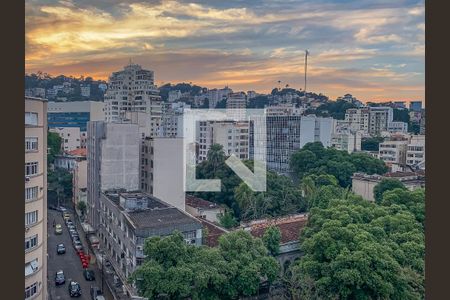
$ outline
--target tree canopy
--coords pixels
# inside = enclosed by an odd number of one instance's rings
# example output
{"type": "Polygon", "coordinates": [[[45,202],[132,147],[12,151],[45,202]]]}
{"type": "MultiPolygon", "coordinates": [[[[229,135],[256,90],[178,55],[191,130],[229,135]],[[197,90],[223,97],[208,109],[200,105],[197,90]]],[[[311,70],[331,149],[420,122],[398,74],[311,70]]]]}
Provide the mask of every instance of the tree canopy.
{"type": "MultiPolygon", "coordinates": [[[[385,206],[381,206],[351,194],[346,198],[330,195],[327,207],[312,207],[307,227],[302,231],[301,246],[304,256],[290,267],[289,278],[291,297],[295,299],[424,299],[424,253],[425,249],[423,228],[410,211],[401,205],[391,204],[386,199],[385,206]]],[[[424,201],[423,195],[418,192],[414,195],[417,202],[424,201]]],[[[403,193],[403,190],[395,190],[385,194],[388,199],[388,193],[403,193]]],[[[392,195],[393,198],[403,195],[392,195]]]]}
{"type": "Polygon", "coordinates": [[[301,180],[305,176],[313,174],[329,174],[334,176],[338,181],[341,186],[346,187],[350,186],[351,182],[351,176],[356,172],[364,172],[370,174],[384,174],[388,169],[383,161],[372,157],[364,153],[355,153],[349,154],[345,151],[341,151],[333,148],[326,148],[319,142],[307,143],[303,148],[296,152],[291,157],[290,166],[295,175],[301,180]]]}
{"type": "Polygon", "coordinates": [[[403,184],[403,183],[396,179],[389,178],[385,178],[381,180],[381,182],[376,185],[373,190],[375,201],[379,204],[383,198],[383,193],[386,191],[393,190],[397,188],[403,189],[407,189],[406,188],[403,184]]]}
{"type": "Polygon", "coordinates": [[[279,266],[275,259],[269,255],[261,239],[252,237],[249,233],[239,230],[219,237],[219,248],[200,247],[186,244],[182,236],[179,232],[167,237],[155,237],[147,239],[144,246],[145,260],[130,277],[130,281],[135,281],[140,295],[152,300],[160,296],[165,296],[171,299],[237,299],[242,296],[248,296],[256,294],[261,283],[265,281],[270,283],[274,281],[279,271],[279,266]]]}

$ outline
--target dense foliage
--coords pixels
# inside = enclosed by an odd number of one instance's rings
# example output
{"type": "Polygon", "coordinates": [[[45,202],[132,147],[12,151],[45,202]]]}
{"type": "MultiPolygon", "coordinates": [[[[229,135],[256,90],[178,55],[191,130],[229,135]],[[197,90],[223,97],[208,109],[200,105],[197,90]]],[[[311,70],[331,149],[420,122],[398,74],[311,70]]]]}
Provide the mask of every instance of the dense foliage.
{"type": "Polygon", "coordinates": [[[424,191],[409,192],[401,189],[385,192],[382,205],[367,201],[350,193],[330,194],[325,204],[311,209],[309,221],[301,236],[301,249],[304,253],[303,257],[291,266],[287,281],[292,299],[424,299],[424,230],[419,220],[424,220],[424,191]],[[414,209],[408,208],[413,203],[414,209]]]}
{"type": "Polygon", "coordinates": [[[379,144],[383,142],[385,138],[381,137],[371,137],[369,138],[363,138],[361,142],[361,149],[365,151],[379,151],[379,144]]]}
{"type": "Polygon", "coordinates": [[[372,157],[364,153],[357,153],[347,154],[349,152],[337,150],[333,148],[326,148],[319,142],[307,143],[303,148],[295,153],[291,157],[290,166],[295,175],[301,180],[305,176],[313,174],[329,174],[334,176],[342,187],[348,187],[351,183],[351,176],[356,172],[364,172],[370,174],[382,174],[386,173],[388,169],[383,161],[372,157]]]}
{"type": "Polygon", "coordinates": [[[269,284],[274,281],[279,271],[279,266],[275,259],[268,255],[268,251],[264,246],[261,239],[253,238],[249,233],[239,230],[220,237],[218,248],[199,247],[186,244],[181,234],[177,233],[164,238],[156,237],[150,238],[145,241],[144,250],[146,257],[145,261],[132,275],[129,281],[135,281],[141,295],[150,299],[156,299],[161,296],[165,296],[170,299],[237,299],[243,296],[248,296],[256,294],[262,282],[267,281],[269,284]]]}
{"type": "Polygon", "coordinates": [[[48,131],[47,134],[47,146],[49,149],[47,157],[47,161],[48,165],[53,164],[56,156],[61,153],[61,146],[62,140],[58,133],[48,131]]]}
{"type": "Polygon", "coordinates": [[[386,191],[393,190],[397,188],[403,189],[407,189],[406,188],[403,184],[403,183],[396,179],[392,178],[385,178],[381,180],[381,182],[376,185],[373,190],[374,196],[376,202],[379,203],[381,202],[383,197],[383,193],[386,191]]]}
{"type": "MultiPolygon", "coordinates": [[[[197,178],[202,179],[221,179],[221,192],[199,192],[195,194],[202,198],[217,203],[225,204],[232,209],[235,217],[239,220],[246,220],[259,218],[267,216],[276,216],[305,211],[306,207],[306,203],[302,199],[299,187],[289,178],[270,171],[267,172],[267,192],[253,192],[225,163],[226,158],[221,145],[212,145],[208,153],[208,159],[197,166],[197,178]]],[[[244,161],[245,165],[252,170],[253,166],[253,161],[244,161]]]]}
{"type": "Polygon", "coordinates": [[[276,226],[271,225],[267,228],[262,238],[264,244],[270,253],[270,254],[274,256],[278,254],[279,254],[280,248],[281,237],[281,233],[280,229],[276,226]]]}
{"type": "Polygon", "coordinates": [[[340,100],[336,101],[330,101],[323,104],[318,107],[315,111],[315,112],[317,116],[330,117],[340,120],[344,120],[345,116],[346,110],[351,108],[355,108],[356,106],[355,104],[348,102],[344,100],[340,100]]]}

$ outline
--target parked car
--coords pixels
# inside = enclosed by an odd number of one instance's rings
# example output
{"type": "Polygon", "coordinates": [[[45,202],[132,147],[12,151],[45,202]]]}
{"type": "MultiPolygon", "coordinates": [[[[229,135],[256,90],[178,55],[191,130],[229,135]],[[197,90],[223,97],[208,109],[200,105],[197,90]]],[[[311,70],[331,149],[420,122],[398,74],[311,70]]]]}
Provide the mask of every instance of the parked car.
{"type": "Polygon", "coordinates": [[[82,250],[83,248],[82,244],[80,240],[75,240],[77,241],[74,241],[73,245],[76,250],[82,250]]]}
{"type": "Polygon", "coordinates": [[[68,227],[71,226],[75,227],[72,221],[70,219],[66,221],[66,224],[68,227]]]}
{"type": "Polygon", "coordinates": [[[61,285],[65,283],[65,279],[64,272],[61,270],[60,270],[56,272],[55,279],[55,285],[61,285]]]}
{"type": "Polygon", "coordinates": [[[75,281],[71,281],[68,286],[68,289],[70,297],[80,297],[81,295],[81,287],[79,283],[75,281]]]}
{"type": "Polygon", "coordinates": [[[62,206],[60,206],[56,208],[58,211],[63,212],[63,213],[67,211],[67,209],[62,206]]]}
{"type": "Polygon", "coordinates": [[[90,289],[91,299],[94,300],[105,300],[105,299],[101,291],[98,287],[95,286],[91,286],[90,289]]]}
{"type": "Polygon", "coordinates": [[[66,221],[70,219],[70,214],[66,212],[63,212],[62,216],[63,214],[63,219],[66,221]]]}
{"type": "Polygon", "coordinates": [[[66,248],[65,248],[64,244],[60,243],[62,244],[58,244],[57,247],[57,254],[64,254],[66,252],[66,248]]]}
{"type": "Polygon", "coordinates": [[[93,270],[89,269],[84,269],[83,272],[83,274],[86,280],[89,281],[94,281],[95,279],[95,274],[93,270]]]}
{"type": "Polygon", "coordinates": [[[75,234],[78,234],[76,230],[74,229],[69,229],[69,233],[71,236],[75,234]]]}
{"type": "Polygon", "coordinates": [[[61,224],[56,224],[55,229],[55,234],[59,235],[62,234],[63,230],[62,232],[62,228],[61,224]]]}

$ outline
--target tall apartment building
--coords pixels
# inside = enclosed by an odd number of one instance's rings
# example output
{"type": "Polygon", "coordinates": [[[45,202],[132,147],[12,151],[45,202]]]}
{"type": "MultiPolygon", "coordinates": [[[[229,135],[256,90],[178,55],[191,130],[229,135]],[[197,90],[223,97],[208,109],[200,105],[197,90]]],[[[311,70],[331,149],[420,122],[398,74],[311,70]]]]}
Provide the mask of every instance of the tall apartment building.
{"type": "Polygon", "coordinates": [[[204,98],[207,98],[209,102],[209,108],[216,108],[217,104],[221,101],[227,98],[228,98],[229,94],[234,93],[231,89],[226,86],[222,89],[213,89],[209,90],[204,94],[204,98]]]}
{"type": "MultiPolygon", "coordinates": [[[[309,116],[281,116],[266,116],[266,148],[265,155],[268,169],[281,173],[288,173],[290,168],[289,165],[291,155],[309,142],[321,142],[326,147],[331,147],[331,138],[334,126],[334,120],[330,118],[317,117],[313,115],[309,116]]],[[[259,129],[255,129],[252,122],[250,124],[250,159],[256,156],[261,156],[261,153],[255,153],[256,148],[252,145],[260,143],[261,135],[257,133],[259,129]]]]}
{"type": "Polygon", "coordinates": [[[408,145],[407,144],[406,160],[406,164],[412,166],[416,166],[421,169],[425,169],[425,135],[415,135],[413,136],[412,136],[408,145]]]}
{"type": "Polygon", "coordinates": [[[361,108],[353,108],[346,111],[345,117],[345,121],[349,123],[350,128],[354,131],[361,131],[366,134],[375,135],[380,135],[384,131],[388,131],[389,126],[393,120],[393,109],[390,107],[365,107],[361,108]]]}
{"type": "Polygon", "coordinates": [[[367,133],[369,132],[369,122],[370,108],[366,107],[364,108],[357,108],[347,109],[345,116],[345,120],[349,125],[350,129],[354,131],[361,131],[367,133]]]}
{"type": "Polygon", "coordinates": [[[87,180],[88,202],[87,209],[88,223],[96,230],[99,225],[99,198],[102,191],[112,189],[136,190],[139,189],[139,148],[141,143],[141,139],[139,135],[139,125],[130,123],[109,123],[102,121],[95,121],[88,124],[87,180]]]}
{"type": "Polygon", "coordinates": [[[397,165],[404,166],[406,162],[406,155],[408,142],[408,139],[401,137],[398,138],[392,137],[391,140],[385,141],[379,144],[379,159],[383,160],[390,168],[393,165],[397,165]]]}
{"type": "Polygon", "coordinates": [[[190,106],[182,102],[178,102],[174,103],[163,103],[163,110],[160,127],[158,134],[159,137],[183,137],[183,113],[185,108],[190,108],[190,106]]]}
{"type": "Polygon", "coordinates": [[[134,64],[130,64],[122,70],[117,72],[113,72],[108,81],[108,88],[104,96],[105,106],[105,120],[108,122],[116,122],[124,118],[127,111],[133,111],[144,112],[148,114],[151,120],[153,134],[156,134],[160,122],[162,111],[161,97],[159,96],[159,92],[154,82],[154,71],[142,69],[140,65],[134,64]]]}
{"type": "Polygon", "coordinates": [[[393,121],[393,109],[390,107],[370,107],[369,131],[369,134],[374,135],[378,135],[382,133],[380,132],[387,131],[388,129],[389,124],[393,121]]]}
{"type": "Polygon", "coordinates": [[[181,210],[185,211],[185,201],[183,149],[183,138],[177,138],[157,137],[155,138],[146,138],[143,142],[142,149],[140,174],[141,190],[144,191],[181,210]]]}
{"type": "Polygon", "coordinates": [[[239,159],[244,160],[249,158],[249,123],[246,121],[233,121],[200,121],[197,139],[199,150],[198,160],[199,162],[207,160],[207,153],[213,144],[219,144],[223,146],[223,149],[226,155],[234,155],[239,159]]]}
{"type": "Polygon", "coordinates": [[[131,299],[143,299],[137,296],[137,291],[129,284],[127,278],[145,261],[144,247],[145,239],[152,237],[162,237],[170,235],[175,231],[179,231],[183,236],[186,243],[200,246],[202,242],[202,225],[199,220],[161,200],[148,194],[137,191],[132,192],[114,191],[110,190],[101,194],[99,215],[101,224],[99,231],[99,236],[106,255],[124,284],[131,299]]]}
{"type": "Polygon", "coordinates": [[[82,133],[87,131],[87,122],[92,121],[103,121],[105,117],[104,111],[105,103],[97,101],[84,101],[62,102],[53,102],[49,101],[47,109],[48,127],[51,128],[71,128],[78,127],[82,133]]]}
{"type": "Polygon", "coordinates": [[[25,299],[47,299],[47,101],[40,98],[25,97],[25,299]]]}

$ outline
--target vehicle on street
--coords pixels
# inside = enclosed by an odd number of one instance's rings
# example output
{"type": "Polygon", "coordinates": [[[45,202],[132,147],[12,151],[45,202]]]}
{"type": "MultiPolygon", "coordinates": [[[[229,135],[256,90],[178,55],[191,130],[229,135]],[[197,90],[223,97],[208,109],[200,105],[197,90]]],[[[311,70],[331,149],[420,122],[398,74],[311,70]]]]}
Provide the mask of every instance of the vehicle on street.
{"type": "Polygon", "coordinates": [[[66,212],[63,212],[62,216],[63,214],[63,219],[66,221],[70,219],[70,214],[66,212]]]}
{"type": "Polygon", "coordinates": [[[65,283],[65,279],[64,272],[61,270],[60,270],[56,272],[55,279],[55,285],[61,285],[65,283]]]}
{"type": "Polygon", "coordinates": [[[64,213],[65,212],[68,210],[62,206],[60,206],[55,209],[57,210],[64,213]]]}
{"type": "Polygon", "coordinates": [[[94,281],[95,279],[95,274],[93,270],[89,269],[84,269],[83,271],[83,275],[87,281],[94,281]]]}
{"type": "Polygon", "coordinates": [[[70,297],[80,297],[81,295],[81,287],[79,283],[75,281],[71,281],[68,286],[68,289],[70,297]]]}
{"type": "Polygon", "coordinates": [[[60,243],[62,244],[58,244],[57,247],[57,254],[65,254],[66,250],[65,246],[63,245],[65,244],[60,243]]]}
{"type": "Polygon", "coordinates": [[[68,227],[73,226],[74,228],[74,224],[73,223],[70,219],[66,221],[66,224],[68,227]]]}
{"type": "Polygon", "coordinates": [[[90,289],[91,299],[94,300],[105,300],[105,299],[101,291],[98,287],[95,286],[91,286],[90,289]]]}
{"type": "Polygon", "coordinates": [[[69,233],[72,237],[74,234],[77,234],[77,231],[74,229],[69,229],[69,233]]]}
{"type": "Polygon", "coordinates": [[[63,230],[62,232],[62,228],[61,224],[56,224],[55,229],[55,234],[59,235],[62,234],[63,230]]]}
{"type": "Polygon", "coordinates": [[[76,250],[82,250],[83,248],[82,244],[80,240],[75,240],[77,241],[74,241],[73,245],[76,250]]]}

